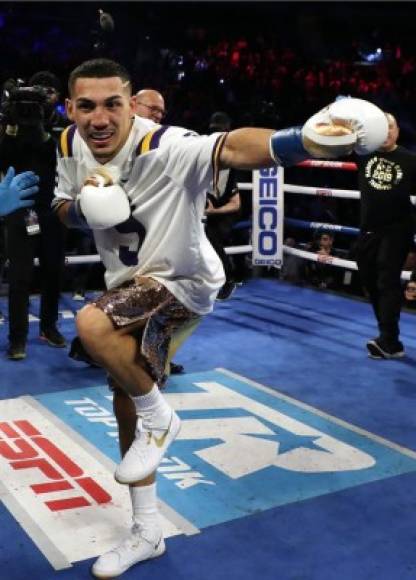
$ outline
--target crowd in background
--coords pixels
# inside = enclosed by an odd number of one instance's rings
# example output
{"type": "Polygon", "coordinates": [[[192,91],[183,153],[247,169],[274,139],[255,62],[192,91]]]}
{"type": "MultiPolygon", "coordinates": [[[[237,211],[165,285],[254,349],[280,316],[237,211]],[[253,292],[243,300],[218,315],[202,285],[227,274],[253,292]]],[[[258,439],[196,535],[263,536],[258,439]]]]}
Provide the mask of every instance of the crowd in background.
{"type": "MultiPolygon", "coordinates": [[[[204,11],[204,2],[197,7],[191,3],[173,4],[169,12],[157,3],[109,4],[110,24],[103,27],[98,18],[98,6],[88,2],[82,20],[66,2],[58,6],[47,3],[3,3],[0,9],[0,50],[3,56],[0,77],[2,84],[9,78],[28,78],[37,70],[49,69],[59,76],[64,88],[68,72],[78,63],[93,56],[109,56],[120,60],[130,69],[137,85],[134,91],[151,85],[164,95],[168,111],[163,123],[185,126],[200,132],[207,132],[209,118],[214,111],[223,111],[231,117],[233,127],[252,125],[278,128],[301,123],[312,113],[341,94],[368,99],[396,115],[401,129],[401,142],[411,149],[416,148],[416,57],[409,32],[411,6],[399,6],[394,12],[386,3],[382,14],[369,5],[349,6],[350,16],[361,14],[362,22],[346,21],[342,6],[325,6],[325,13],[316,9],[317,3],[267,3],[259,5],[221,3],[221,11],[214,5],[204,11]]],[[[357,201],[296,195],[286,195],[285,215],[299,219],[358,227],[359,212],[357,201]]],[[[285,172],[287,182],[328,188],[357,189],[356,173],[294,168],[285,172]]],[[[360,294],[360,286],[353,281],[346,285],[343,271],[326,266],[303,266],[298,273],[299,281],[322,287],[341,289],[360,294]]],[[[98,266],[68,267],[64,287],[82,297],[87,287],[102,287],[102,272],[98,266]]],[[[286,228],[285,235],[289,245],[319,250],[321,232],[316,233],[286,228]]],[[[353,258],[353,238],[337,233],[331,244],[341,257],[353,258]]],[[[71,235],[67,242],[67,253],[90,253],[94,250],[90,240],[81,240],[71,235]]],[[[249,192],[243,192],[238,220],[250,218],[249,192]]],[[[249,230],[246,241],[239,230],[229,244],[248,242],[249,230]]],[[[252,275],[248,258],[245,270],[240,272],[240,279],[252,275]]]]}
{"type": "Polygon", "coordinates": [[[365,4],[348,6],[348,23],[343,7],[317,3],[292,5],[288,3],[242,3],[237,9],[234,3],[222,3],[220,11],[215,5],[173,3],[171,10],[159,4],[114,3],[108,7],[112,24],[101,28],[95,3],[88,3],[80,19],[70,3],[62,3],[59,7],[46,3],[5,3],[0,8],[0,48],[2,55],[1,80],[18,75],[27,78],[33,74],[33,64],[39,70],[50,69],[65,81],[70,70],[80,62],[95,55],[105,55],[121,60],[131,72],[137,89],[150,85],[165,95],[169,109],[166,121],[200,131],[206,130],[210,113],[219,110],[227,111],[235,125],[267,123],[277,128],[299,122],[341,93],[369,99],[398,117],[404,138],[414,142],[416,121],[414,107],[416,88],[416,59],[411,34],[406,34],[407,27],[411,33],[412,5],[377,8],[365,4]]]}

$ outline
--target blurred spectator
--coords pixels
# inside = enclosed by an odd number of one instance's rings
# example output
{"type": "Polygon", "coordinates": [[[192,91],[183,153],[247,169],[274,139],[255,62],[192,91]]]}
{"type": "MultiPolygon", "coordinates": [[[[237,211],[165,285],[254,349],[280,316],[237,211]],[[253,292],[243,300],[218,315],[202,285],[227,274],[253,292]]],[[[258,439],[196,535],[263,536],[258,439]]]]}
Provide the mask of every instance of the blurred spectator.
{"type": "Polygon", "coordinates": [[[404,295],[406,300],[414,305],[416,305],[416,271],[415,269],[412,273],[411,278],[407,283],[405,286],[405,290],[404,295]]]}
{"type": "Polygon", "coordinates": [[[143,89],[136,93],[136,114],[141,117],[150,119],[159,124],[160,124],[166,115],[165,103],[162,94],[155,90],[151,89],[143,89]]]}
{"type": "Polygon", "coordinates": [[[334,239],[334,235],[330,232],[317,231],[314,238],[308,249],[309,251],[316,252],[318,256],[318,261],[308,261],[305,268],[305,278],[308,283],[321,289],[327,289],[325,288],[336,289],[339,285],[339,278],[336,269],[331,265],[332,259],[336,254],[333,247],[334,239]]]}
{"type": "MultiPolygon", "coordinates": [[[[282,267],[280,271],[280,279],[297,284],[302,283],[304,276],[304,260],[297,256],[290,254],[285,253],[284,255],[282,267]]],[[[296,244],[295,238],[289,237],[284,240],[284,245],[290,247],[294,248],[296,244]]]]}
{"type": "Polygon", "coordinates": [[[404,296],[407,304],[413,307],[416,307],[416,247],[413,247],[410,251],[408,255],[404,266],[404,270],[410,270],[411,272],[410,280],[405,284],[404,291],[404,296]]]}

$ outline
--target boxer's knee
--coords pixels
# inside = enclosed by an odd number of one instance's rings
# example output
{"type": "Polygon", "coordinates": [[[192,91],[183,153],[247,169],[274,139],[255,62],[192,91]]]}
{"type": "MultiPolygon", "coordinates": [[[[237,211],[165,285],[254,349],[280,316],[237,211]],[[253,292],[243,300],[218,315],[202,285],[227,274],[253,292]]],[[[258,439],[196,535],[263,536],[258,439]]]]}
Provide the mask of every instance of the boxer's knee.
{"type": "Polygon", "coordinates": [[[114,332],[114,329],[111,321],[103,311],[93,305],[87,305],[77,313],[76,324],[78,334],[85,348],[89,351],[94,351],[95,352],[100,345],[104,345],[109,336],[114,332]]]}

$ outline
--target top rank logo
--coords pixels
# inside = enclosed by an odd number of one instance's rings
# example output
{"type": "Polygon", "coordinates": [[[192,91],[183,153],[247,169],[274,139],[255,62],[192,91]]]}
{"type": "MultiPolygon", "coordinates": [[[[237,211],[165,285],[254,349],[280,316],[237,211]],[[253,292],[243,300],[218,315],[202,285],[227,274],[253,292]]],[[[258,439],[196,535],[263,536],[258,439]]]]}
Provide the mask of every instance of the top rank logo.
{"type": "MultiPolygon", "coordinates": [[[[161,515],[165,538],[182,532],[184,525],[193,530],[225,522],[278,506],[307,499],[404,473],[416,471],[416,453],[384,440],[280,393],[224,370],[216,370],[170,378],[164,395],[182,419],[182,429],[158,469],[158,492],[162,506],[168,507],[161,515]]],[[[56,569],[68,567],[70,563],[94,557],[111,549],[131,524],[131,510],[128,487],[116,484],[114,477],[115,463],[120,460],[116,423],[108,386],[80,388],[9,400],[0,401],[0,480],[4,503],[56,569]]]]}
{"type": "MultiPolygon", "coordinates": [[[[416,459],[371,439],[371,435],[339,423],[316,410],[291,400],[277,392],[223,370],[170,377],[164,396],[182,419],[182,429],[159,467],[158,488],[161,499],[195,527],[202,528],[245,516],[251,513],[329,493],[410,470],[416,470],[416,459]]],[[[38,400],[102,452],[118,463],[119,452],[116,440],[117,431],[108,388],[104,386],[40,395],[38,400]]]]}

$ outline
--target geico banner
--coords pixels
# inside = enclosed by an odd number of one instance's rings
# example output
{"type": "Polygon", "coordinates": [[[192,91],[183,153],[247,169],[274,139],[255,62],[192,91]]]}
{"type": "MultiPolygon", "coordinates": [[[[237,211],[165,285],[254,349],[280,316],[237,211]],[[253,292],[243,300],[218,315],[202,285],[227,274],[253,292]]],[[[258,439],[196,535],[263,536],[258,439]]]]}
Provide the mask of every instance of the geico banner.
{"type": "Polygon", "coordinates": [[[265,169],[253,171],[253,219],[252,242],[253,250],[252,259],[253,265],[260,266],[271,266],[280,267],[282,263],[283,245],[283,185],[284,175],[282,167],[273,167],[265,169]]]}

